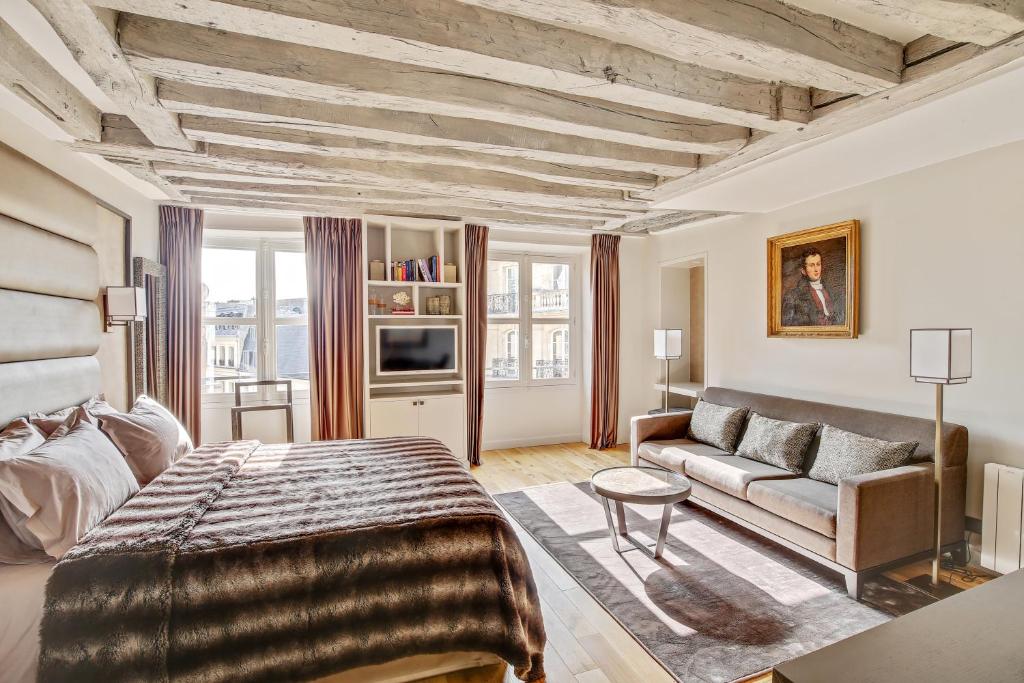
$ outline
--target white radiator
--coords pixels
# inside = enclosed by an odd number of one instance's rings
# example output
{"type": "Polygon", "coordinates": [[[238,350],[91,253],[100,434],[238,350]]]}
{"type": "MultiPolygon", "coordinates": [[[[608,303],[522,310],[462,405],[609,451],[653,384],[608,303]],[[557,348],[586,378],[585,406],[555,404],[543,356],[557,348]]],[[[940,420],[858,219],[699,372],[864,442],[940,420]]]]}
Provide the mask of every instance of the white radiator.
{"type": "Polygon", "coordinates": [[[981,565],[1002,574],[1010,573],[1024,567],[1022,552],[1024,545],[1024,469],[992,463],[985,464],[981,565]]]}

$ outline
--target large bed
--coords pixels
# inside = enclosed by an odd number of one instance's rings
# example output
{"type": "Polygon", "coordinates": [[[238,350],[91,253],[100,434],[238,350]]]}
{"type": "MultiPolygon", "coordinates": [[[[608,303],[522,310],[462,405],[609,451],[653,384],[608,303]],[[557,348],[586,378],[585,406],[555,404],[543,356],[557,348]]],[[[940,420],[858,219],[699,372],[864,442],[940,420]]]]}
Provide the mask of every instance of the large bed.
{"type": "MultiPolygon", "coordinates": [[[[0,675],[4,681],[245,681],[318,680],[340,683],[408,680],[508,661],[522,680],[543,680],[544,633],[539,602],[526,556],[506,518],[473,478],[441,444],[431,439],[405,438],[276,446],[244,441],[204,445],[173,464],[92,529],[54,563],[0,565],[0,675]]],[[[111,376],[100,321],[101,276],[89,196],[0,145],[0,158],[15,172],[0,185],[0,381],[0,425],[33,412],[48,413],[84,403],[103,392],[111,376]]]]}

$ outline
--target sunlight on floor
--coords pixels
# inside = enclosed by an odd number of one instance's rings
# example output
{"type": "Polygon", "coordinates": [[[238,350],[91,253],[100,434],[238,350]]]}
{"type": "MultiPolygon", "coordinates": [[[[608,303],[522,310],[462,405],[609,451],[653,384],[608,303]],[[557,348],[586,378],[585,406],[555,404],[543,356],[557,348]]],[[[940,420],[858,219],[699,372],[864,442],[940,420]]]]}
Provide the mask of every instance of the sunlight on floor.
{"type": "Polygon", "coordinates": [[[585,493],[572,484],[558,483],[526,489],[522,492],[533,501],[555,523],[568,535],[573,536],[606,530],[607,528],[604,515],[600,507],[585,493]]]}

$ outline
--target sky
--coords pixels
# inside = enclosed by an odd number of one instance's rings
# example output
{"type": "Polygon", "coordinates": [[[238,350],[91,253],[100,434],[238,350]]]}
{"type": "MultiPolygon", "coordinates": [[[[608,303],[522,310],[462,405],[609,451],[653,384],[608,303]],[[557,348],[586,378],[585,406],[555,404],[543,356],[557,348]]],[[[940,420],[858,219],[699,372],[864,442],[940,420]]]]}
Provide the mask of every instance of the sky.
{"type": "MultiPolygon", "coordinates": [[[[256,255],[254,250],[205,248],[203,254],[203,281],[210,289],[209,301],[247,300],[254,298],[256,277],[256,255]]],[[[301,298],[306,296],[305,258],[304,252],[275,252],[276,295],[278,299],[301,298]]]]}

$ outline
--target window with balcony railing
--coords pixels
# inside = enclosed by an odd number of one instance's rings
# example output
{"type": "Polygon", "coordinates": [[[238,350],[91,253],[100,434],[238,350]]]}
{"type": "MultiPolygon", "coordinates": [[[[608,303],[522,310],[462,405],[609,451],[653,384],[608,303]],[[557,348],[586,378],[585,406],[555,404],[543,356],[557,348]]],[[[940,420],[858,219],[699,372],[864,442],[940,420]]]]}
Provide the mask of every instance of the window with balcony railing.
{"type": "Polygon", "coordinates": [[[488,263],[487,292],[488,318],[488,333],[485,374],[489,383],[496,385],[560,384],[576,382],[574,342],[575,338],[574,264],[571,258],[551,256],[493,254],[488,263]]]}

